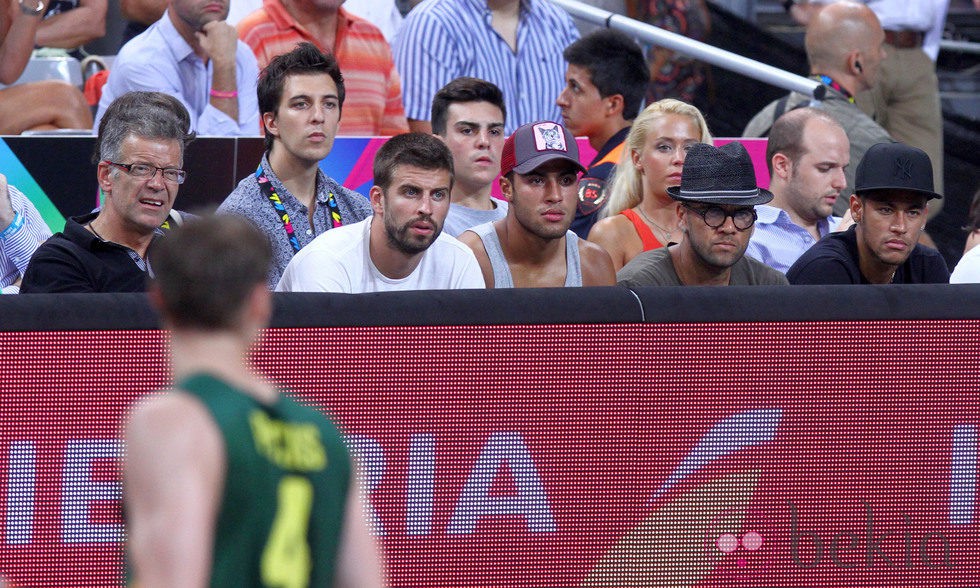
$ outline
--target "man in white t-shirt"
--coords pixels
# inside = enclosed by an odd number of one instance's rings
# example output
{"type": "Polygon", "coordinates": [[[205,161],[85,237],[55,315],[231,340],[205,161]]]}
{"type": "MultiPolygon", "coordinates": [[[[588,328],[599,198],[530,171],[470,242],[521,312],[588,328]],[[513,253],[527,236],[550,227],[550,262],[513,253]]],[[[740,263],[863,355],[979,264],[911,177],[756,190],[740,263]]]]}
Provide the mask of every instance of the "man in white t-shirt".
{"type": "Polygon", "coordinates": [[[432,134],[408,133],[393,137],[378,150],[373,167],[375,184],[369,193],[374,216],[358,223],[333,229],[316,238],[293,257],[277,287],[277,291],[358,293],[403,290],[484,288],[485,284],[477,260],[470,249],[441,230],[449,209],[453,178],[453,158],[446,145],[432,134]]]}

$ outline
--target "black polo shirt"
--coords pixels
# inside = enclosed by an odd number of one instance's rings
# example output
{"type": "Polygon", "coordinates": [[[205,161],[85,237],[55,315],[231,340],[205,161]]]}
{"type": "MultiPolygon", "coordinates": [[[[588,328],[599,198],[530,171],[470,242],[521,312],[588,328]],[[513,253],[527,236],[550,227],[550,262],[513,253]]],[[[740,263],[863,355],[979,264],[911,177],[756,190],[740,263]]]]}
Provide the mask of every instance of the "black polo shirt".
{"type": "MultiPolygon", "coordinates": [[[[124,246],[97,238],[85,225],[95,219],[98,213],[91,213],[83,216],[68,218],[63,232],[55,234],[38,248],[25,271],[21,287],[21,293],[86,293],[145,292],[148,273],[137,264],[138,253],[124,246]]],[[[143,260],[143,265],[148,268],[149,260],[143,260]]]]}

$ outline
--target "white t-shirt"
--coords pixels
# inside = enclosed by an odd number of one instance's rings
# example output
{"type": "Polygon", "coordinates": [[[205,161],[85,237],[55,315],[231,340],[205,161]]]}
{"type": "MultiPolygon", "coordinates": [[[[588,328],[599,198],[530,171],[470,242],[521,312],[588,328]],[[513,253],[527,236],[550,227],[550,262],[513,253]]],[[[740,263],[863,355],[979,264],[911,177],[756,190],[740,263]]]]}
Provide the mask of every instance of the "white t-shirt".
{"type": "Polygon", "coordinates": [[[951,274],[950,279],[950,284],[963,283],[980,283],[980,245],[973,247],[963,255],[951,274]]]}
{"type": "Polygon", "coordinates": [[[286,292],[318,292],[357,293],[412,290],[486,288],[478,262],[470,249],[456,239],[443,232],[424,253],[416,269],[408,276],[398,279],[388,278],[379,271],[369,256],[369,240],[372,217],[361,222],[332,229],[319,236],[295,255],[287,266],[276,290],[286,292]]]}
{"type": "Polygon", "coordinates": [[[346,0],[343,6],[346,11],[370,22],[380,29],[385,38],[389,43],[393,43],[394,38],[404,19],[397,7],[394,0],[346,0]]]}

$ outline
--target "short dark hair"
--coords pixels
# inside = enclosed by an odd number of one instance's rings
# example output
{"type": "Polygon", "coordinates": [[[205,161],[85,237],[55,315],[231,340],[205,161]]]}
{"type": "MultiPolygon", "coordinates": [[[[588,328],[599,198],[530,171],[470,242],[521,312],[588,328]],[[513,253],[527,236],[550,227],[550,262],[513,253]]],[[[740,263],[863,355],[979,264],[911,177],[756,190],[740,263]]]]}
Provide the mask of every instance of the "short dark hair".
{"type": "Polygon", "coordinates": [[[374,184],[386,191],[391,185],[394,168],[399,165],[407,165],[427,170],[445,170],[449,172],[451,185],[454,178],[454,171],[452,155],[445,143],[431,134],[423,133],[405,133],[391,137],[376,153],[373,166],[374,184]]]}
{"type": "Polygon", "coordinates": [[[190,115],[181,102],[171,95],[162,92],[132,91],[124,94],[115,99],[106,110],[100,122],[94,157],[95,164],[104,160],[119,161],[123,142],[130,136],[134,136],[153,139],[176,140],[181,143],[181,159],[186,146],[194,139],[195,134],[191,129],[190,115]]]}
{"type": "MultiPolygon", "coordinates": [[[[336,84],[341,111],[345,98],[345,89],[343,77],[334,55],[322,53],[313,43],[301,42],[292,51],[275,56],[260,73],[257,86],[257,95],[260,114],[268,112],[275,113],[280,105],[286,77],[294,75],[328,74],[336,84]]],[[[265,134],[265,147],[268,151],[273,145],[273,137],[266,129],[265,134]]]]}
{"type": "Polygon", "coordinates": [[[154,281],[160,292],[164,317],[175,326],[208,330],[227,330],[235,327],[248,297],[257,284],[266,284],[272,258],[272,249],[267,236],[248,220],[236,215],[209,215],[189,219],[153,245],[150,254],[154,275],[154,281]]]}
{"type": "Polygon", "coordinates": [[[633,120],[638,114],[644,98],[650,78],[649,68],[641,48],[633,39],[621,32],[611,29],[600,29],[570,44],[563,52],[564,59],[570,64],[585,68],[589,71],[592,83],[603,97],[622,95],[624,100],[623,119],[633,120]]]}
{"type": "Polygon", "coordinates": [[[449,108],[453,103],[481,102],[487,102],[499,108],[506,121],[506,110],[503,93],[496,85],[488,81],[471,77],[460,77],[451,81],[438,91],[434,96],[431,109],[431,124],[433,133],[440,135],[445,135],[449,108]]]}
{"type": "Polygon", "coordinates": [[[781,153],[795,164],[804,155],[803,137],[805,127],[810,120],[819,119],[839,128],[843,129],[838,121],[824,111],[810,107],[805,107],[792,110],[781,115],[774,123],[769,134],[766,152],[766,161],[770,177],[773,173],[772,158],[777,153],[781,153]]]}

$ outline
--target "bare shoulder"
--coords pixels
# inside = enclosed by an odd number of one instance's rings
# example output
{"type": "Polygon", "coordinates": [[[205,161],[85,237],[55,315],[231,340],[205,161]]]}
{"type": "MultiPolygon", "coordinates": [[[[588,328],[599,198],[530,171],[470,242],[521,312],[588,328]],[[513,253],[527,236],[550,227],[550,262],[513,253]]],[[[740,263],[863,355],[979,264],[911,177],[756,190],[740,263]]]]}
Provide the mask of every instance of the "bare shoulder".
{"type": "MultiPolygon", "coordinates": [[[[189,455],[209,461],[221,458],[221,434],[207,409],[198,399],[179,391],[169,391],[164,394],[145,398],[136,405],[128,417],[125,428],[125,439],[128,456],[132,456],[134,461],[158,455],[176,459],[189,455]]],[[[153,459],[149,464],[161,462],[153,459]]]]}
{"type": "Polygon", "coordinates": [[[481,253],[486,256],[486,252],[481,238],[475,232],[468,230],[461,233],[457,238],[461,242],[469,247],[478,255],[481,253]]]}
{"type": "Polygon", "coordinates": [[[619,242],[633,231],[632,223],[624,215],[618,214],[613,216],[602,219],[593,226],[588,236],[588,240],[600,244],[612,242],[619,242]]]}
{"type": "Polygon", "coordinates": [[[196,398],[180,391],[170,390],[165,393],[141,399],[131,410],[127,424],[127,436],[131,432],[137,435],[152,435],[160,433],[189,433],[202,426],[213,425],[206,407],[196,398]]]}
{"type": "Polygon", "coordinates": [[[460,234],[457,239],[472,250],[481,269],[484,279],[485,284],[487,288],[494,288],[493,270],[488,253],[481,237],[471,230],[467,230],[460,234]]]}
{"type": "Polygon", "coordinates": [[[130,413],[125,430],[126,451],[123,474],[124,500],[127,512],[127,524],[134,574],[139,584],[149,586],[205,586],[210,573],[214,521],[217,515],[226,467],[223,439],[217,425],[202,402],[187,394],[177,391],[145,399],[130,413]]]}
{"type": "Polygon", "coordinates": [[[616,285],[615,268],[610,254],[601,246],[593,242],[580,239],[578,243],[583,279],[583,286],[609,286],[616,285]]]}

